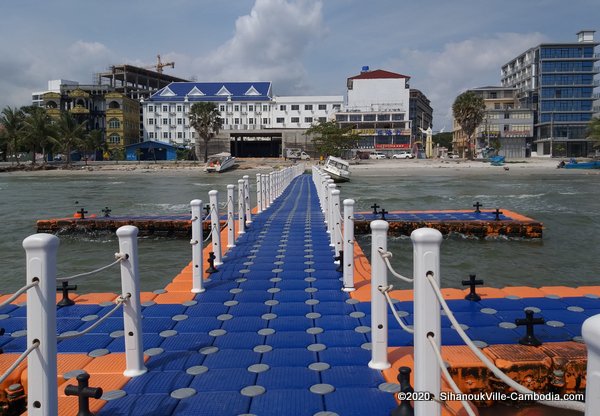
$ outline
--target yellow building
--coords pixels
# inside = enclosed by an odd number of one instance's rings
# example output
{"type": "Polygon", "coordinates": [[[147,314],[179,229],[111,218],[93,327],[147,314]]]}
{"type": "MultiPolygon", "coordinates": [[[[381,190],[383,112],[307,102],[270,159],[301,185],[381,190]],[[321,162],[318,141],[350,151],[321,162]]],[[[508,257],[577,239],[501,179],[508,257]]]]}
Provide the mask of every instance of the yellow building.
{"type": "Polygon", "coordinates": [[[129,98],[122,93],[114,92],[111,87],[104,85],[63,85],[60,92],[48,92],[41,95],[41,104],[51,117],[59,117],[61,111],[69,111],[80,122],[87,121],[87,130],[102,130],[105,134],[105,139],[109,147],[120,147],[139,142],[140,105],[138,101],[129,98]]]}

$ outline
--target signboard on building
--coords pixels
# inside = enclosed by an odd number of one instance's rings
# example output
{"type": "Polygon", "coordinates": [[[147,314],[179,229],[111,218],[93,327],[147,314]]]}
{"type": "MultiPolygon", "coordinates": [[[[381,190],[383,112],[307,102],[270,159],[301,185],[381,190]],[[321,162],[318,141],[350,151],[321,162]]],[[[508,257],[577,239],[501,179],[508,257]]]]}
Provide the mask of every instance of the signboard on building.
{"type": "Polygon", "coordinates": [[[408,136],[412,133],[410,129],[353,129],[352,132],[353,134],[371,136],[390,136],[394,135],[399,136],[408,136]]]}
{"type": "Polygon", "coordinates": [[[403,144],[375,144],[375,149],[407,149],[411,148],[409,143],[405,143],[403,144]]]}

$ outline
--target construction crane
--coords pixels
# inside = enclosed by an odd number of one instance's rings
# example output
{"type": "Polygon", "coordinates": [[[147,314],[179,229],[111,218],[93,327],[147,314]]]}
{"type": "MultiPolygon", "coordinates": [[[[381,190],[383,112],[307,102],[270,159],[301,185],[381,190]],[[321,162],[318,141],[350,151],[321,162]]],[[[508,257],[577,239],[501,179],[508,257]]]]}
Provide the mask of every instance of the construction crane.
{"type": "Polygon", "coordinates": [[[158,73],[163,73],[163,68],[165,67],[169,67],[174,68],[175,63],[174,62],[170,62],[164,63],[161,61],[161,56],[157,54],[157,64],[145,68],[148,69],[152,69],[156,71],[158,73]]]}

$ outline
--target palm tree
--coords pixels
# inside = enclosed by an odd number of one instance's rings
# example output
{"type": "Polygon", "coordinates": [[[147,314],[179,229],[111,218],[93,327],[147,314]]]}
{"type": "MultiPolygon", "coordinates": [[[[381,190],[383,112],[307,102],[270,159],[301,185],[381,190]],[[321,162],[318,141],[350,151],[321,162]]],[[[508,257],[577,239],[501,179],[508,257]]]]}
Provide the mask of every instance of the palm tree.
{"type": "Polygon", "coordinates": [[[24,109],[26,115],[24,119],[23,132],[23,136],[24,145],[30,149],[33,155],[32,158],[32,164],[36,164],[36,150],[41,150],[44,157],[44,164],[45,162],[45,156],[48,145],[55,140],[56,134],[54,123],[44,108],[39,107],[29,106],[24,109]]]}
{"type": "Polygon", "coordinates": [[[483,121],[485,113],[485,104],[483,98],[470,91],[467,91],[456,98],[452,106],[453,114],[455,119],[467,137],[467,147],[469,159],[473,160],[474,157],[472,143],[472,137],[478,127],[483,121]]]}
{"type": "Polygon", "coordinates": [[[71,151],[75,148],[80,148],[83,144],[83,139],[85,135],[87,121],[79,122],[76,120],[70,112],[64,111],[60,113],[60,117],[56,122],[56,128],[58,143],[62,152],[66,154],[67,158],[67,165],[70,165],[71,161],[71,151]]]}
{"type": "Polygon", "coordinates": [[[195,142],[195,147],[196,155],[200,154],[199,153],[200,146],[198,138],[202,138],[204,142],[204,162],[207,162],[208,158],[208,143],[214,136],[218,134],[222,126],[222,120],[217,105],[211,102],[199,102],[193,104],[189,114],[190,126],[196,131],[197,135],[195,142]]]}
{"type": "Polygon", "coordinates": [[[94,153],[98,150],[102,150],[103,152],[107,151],[108,146],[104,138],[104,134],[102,130],[98,129],[95,129],[90,131],[84,136],[83,141],[83,148],[86,155],[85,160],[87,166],[88,155],[91,153],[94,153]]]}
{"type": "Polygon", "coordinates": [[[600,117],[594,117],[590,122],[588,126],[588,137],[593,143],[593,147],[596,148],[600,147],[600,117]]]}
{"type": "Polygon", "coordinates": [[[22,137],[22,133],[24,114],[22,110],[8,106],[2,110],[0,117],[0,122],[3,126],[3,129],[1,133],[2,138],[6,141],[5,149],[3,157],[4,161],[9,153],[14,154],[18,165],[20,164],[18,156],[19,144],[22,137]]]}

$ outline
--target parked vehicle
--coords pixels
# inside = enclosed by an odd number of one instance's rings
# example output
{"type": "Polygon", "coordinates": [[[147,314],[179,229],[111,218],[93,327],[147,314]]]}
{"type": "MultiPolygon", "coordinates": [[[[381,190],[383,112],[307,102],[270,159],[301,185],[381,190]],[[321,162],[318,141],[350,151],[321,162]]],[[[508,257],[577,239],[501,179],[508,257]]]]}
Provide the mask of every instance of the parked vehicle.
{"type": "Polygon", "coordinates": [[[371,152],[369,156],[370,159],[386,159],[387,157],[384,153],[375,151],[377,152],[371,152]]]}
{"type": "Polygon", "coordinates": [[[408,151],[401,151],[392,155],[392,159],[411,159],[415,158],[415,155],[408,151]]]}
{"type": "Polygon", "coordinates": [[[310,160],[310,156],[300,148],[287,148],[286,151],[286,157],[287,159],[296,160],[310,160]]]}

